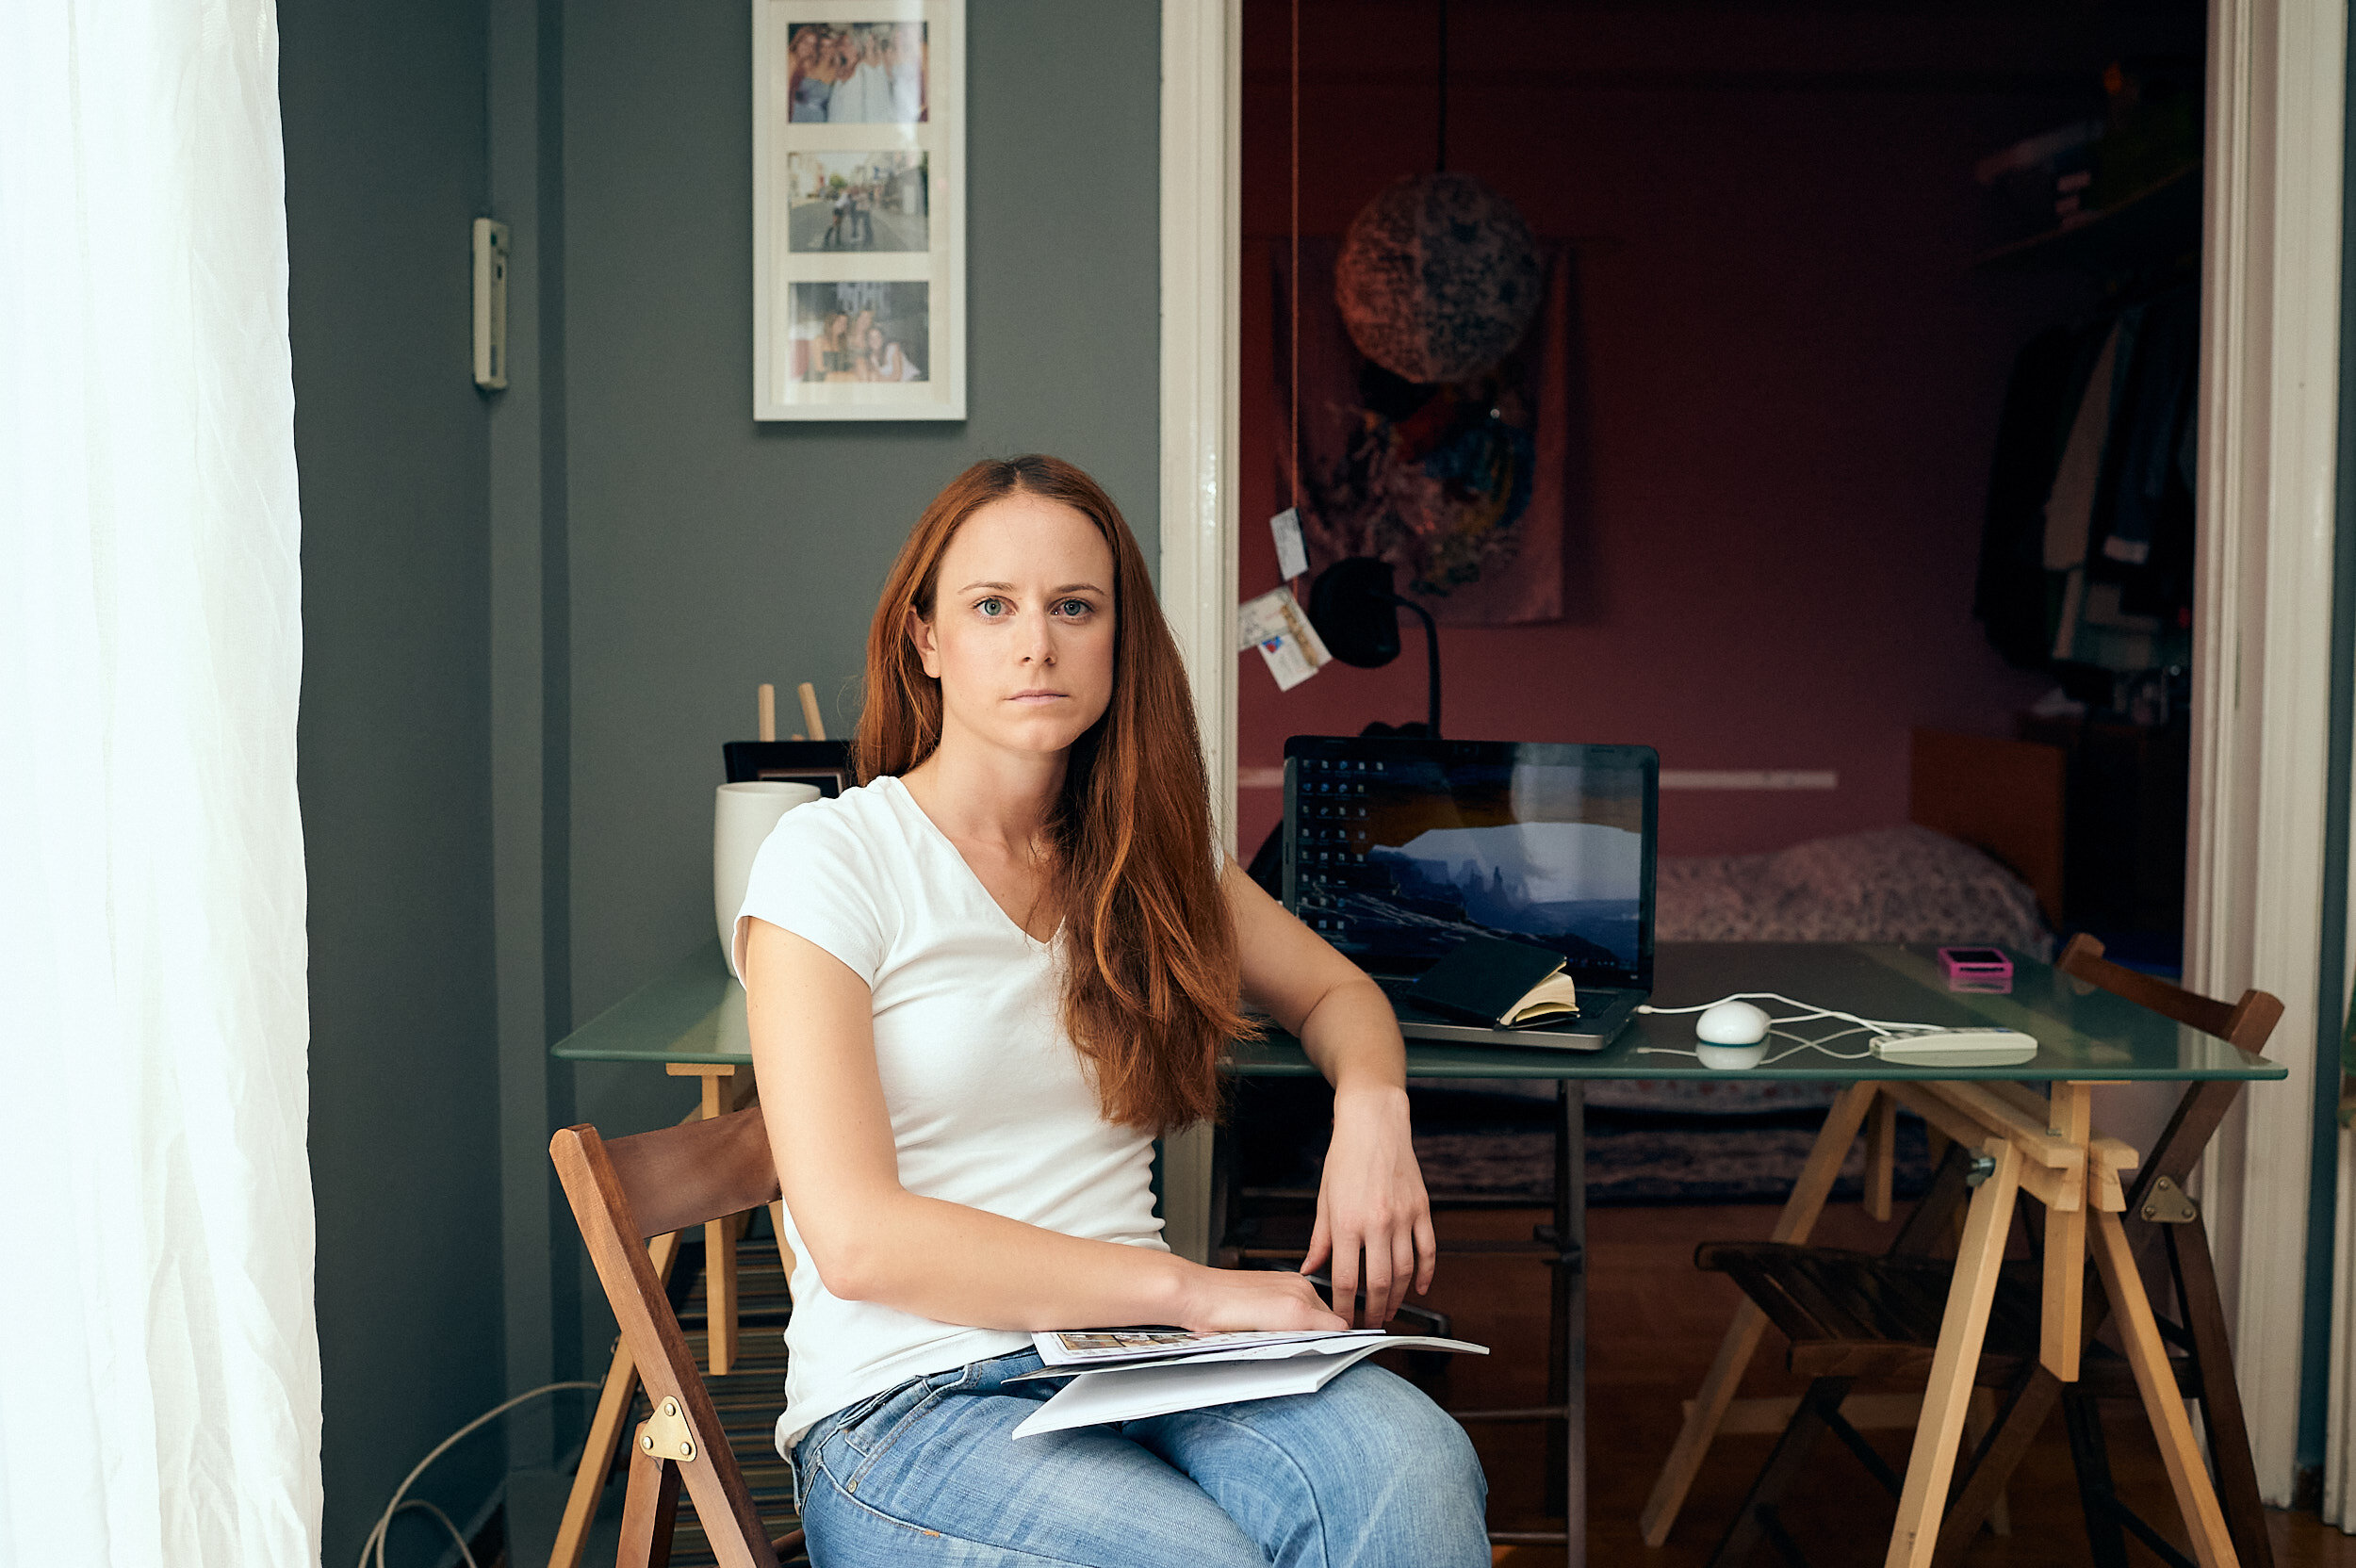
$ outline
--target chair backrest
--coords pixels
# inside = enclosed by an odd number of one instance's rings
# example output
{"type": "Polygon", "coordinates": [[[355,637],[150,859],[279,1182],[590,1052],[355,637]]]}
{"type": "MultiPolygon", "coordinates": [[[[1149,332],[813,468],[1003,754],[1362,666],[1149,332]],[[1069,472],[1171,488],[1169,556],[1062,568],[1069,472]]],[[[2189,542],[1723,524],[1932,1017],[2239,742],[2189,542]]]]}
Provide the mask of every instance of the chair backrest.
{"type": "Polygon", "coordinates": [[[2222,1039],[2254,1054],[2261,1052],[2282,1013],[2282,1004],[2270,993],[2247,988],[2238,1001],[2230,1004],[2194,993],[2161,978],[2125,968],[2103,957],[2104,944],[2083,932],[2071,939],[2055,965],[2058,970],[2137,1004],[2173,1021],[2222,1039]]]}
{"type": "MultiPolygon", "coordinates": [[[[644,1244],[647,1238],[765,1205],[779,1198],[779,1186],[758,1106],[605,1143],[589,1124],[564,1128],[550,1141],[551,1157],[629,1352],[656,1412],[676,1399],[692,1444],[692,1456],[660,1453],[653,1472],[665,1489],[683,1480],[722,1568],[776,1568],[777,1559],[681,1330],[644,1244]]],[[[632,1492],[638,1492],[644,1459],[633,1446],[632,1492]]]]}
{"type": "MultiPolygon", "coordinates": [[[[2159,977],[2125,968],[2103,957],[2104,944],[2083,932],[2069,943],[2055,964],[2056,970],[2253,1054],[2261,1053],[2282,1012],[2282,1003],[2269,993],[2250,988],[2232,1004],[2200,995],[2159,977]]],[[[1927,1191],[1890,1249],[1891,1255],[1925,1255],[1944,1243],[1950,1218],[1969,1197],[1965,1175],[1972,1151],[1951,1148],[1927,1191]]],[[[2226,1097],[2183,1102],[2134,1184],[2132,1208],[2157,1179],[2165,1177],[2181,1183],[2220,1115],[2226,1097]]],[[[2030,1211],[2019,1211],[2025,1223],[2030,1211]]]]}
{"type": "MultiPolygon", "coordinates": [[[[2284,1010],[2280,1000],[2263,990],[2248,989],[2232,1004],[2199,995],[2160,978],[2124,968],[2102,957],[2103,944],[2087,934],[2075,936],[2056,963],[2057,970],[2138,1004],[2158,1014],[2254,1054],[2261,1053],[2284,1010]]],[[[2135,1215],[2163,1181],[2181,1190],[2241,1087],[2236,1082],[2221,1081],[2199,1085],[2182,1097],[2153,1147],[2146,1151],[2135,1182],[2126,1194],[2126,1213],[2135,1215]]],[[[2095,1318],[2087,1315],[2088,1332],[2095,1318]]]]}

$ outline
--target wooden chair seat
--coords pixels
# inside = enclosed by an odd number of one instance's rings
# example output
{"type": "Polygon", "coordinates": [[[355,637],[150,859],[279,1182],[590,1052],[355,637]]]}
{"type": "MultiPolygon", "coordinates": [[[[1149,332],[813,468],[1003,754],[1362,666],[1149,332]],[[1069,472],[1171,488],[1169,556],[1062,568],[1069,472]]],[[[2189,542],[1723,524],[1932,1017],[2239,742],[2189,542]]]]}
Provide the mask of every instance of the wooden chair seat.
{"type": "MultiPolygon", "coordinates": [[[[1791,1343],[1790,1366],[1805,1376],[1925,1377],[1938,1341],[1954,1266],[1944,1259],[1878,1254],[1793,1244],[1720,1242],[1704,1244],[1695,1250],[1698,1267],[1729,1275],[1791,1343]]],[[[1981,1382],[2000,1382],[1989,1363],[2017,1363],[2037,1355],[2041,1321],[2037,1269],[2033,1264],[2008,1264],[2000,1277],[1983,1353],[1981,1382]]]]}
{"type": "MultiPolygon", "coordinates": [[[[1918,1384],[1929,1376],[1953,1270],[1949,1260],[1767,1242],[1717,1242],[1696,1248],[1696,1266],[1729,1276],[1788,1340],[1787,1366],[1800,1376],[1918,1384]]],[[[1975,1383],[2008,1390],[2025,1378],[2037,1362],[2040,1345],[2040,1274],[2035,1262],[2008,1263],[2001,1273],[1975,1383]]],[[[2136,1398],[2132,1370],[2124,1358],[2099,1341],[2089,1348],[2080,1380],[2084,1391],[2095,1397],[2136,1398]]],[[[2196,1391],[2198,1375],[2188,1355],[2171,1355],[2180,1388],[2196,1391]]]]}

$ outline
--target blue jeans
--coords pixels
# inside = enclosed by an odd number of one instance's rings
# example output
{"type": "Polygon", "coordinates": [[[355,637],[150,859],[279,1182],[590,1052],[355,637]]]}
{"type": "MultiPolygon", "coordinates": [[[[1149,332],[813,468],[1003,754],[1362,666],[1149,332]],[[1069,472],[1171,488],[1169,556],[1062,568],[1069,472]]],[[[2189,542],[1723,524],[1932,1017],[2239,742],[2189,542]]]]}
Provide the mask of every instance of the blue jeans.
{"type": "Polygon", "coordinates": [[[1200,1409],[1145,1420],[1010,1439],[1009,1432],[1062,1384],[1004,1381],[1040,1364],[1028,1350],[912,1380],[820,1421],[794,1453],[805,1528],[816,1568],[866,1568],[917,1562],[959,1565],[1081,1565],[1106,1568],[1486,1568],[1485,1481],[1464,1430],[1403,1379],[1363,1363],[1315,1394],[1200,1409]]]}

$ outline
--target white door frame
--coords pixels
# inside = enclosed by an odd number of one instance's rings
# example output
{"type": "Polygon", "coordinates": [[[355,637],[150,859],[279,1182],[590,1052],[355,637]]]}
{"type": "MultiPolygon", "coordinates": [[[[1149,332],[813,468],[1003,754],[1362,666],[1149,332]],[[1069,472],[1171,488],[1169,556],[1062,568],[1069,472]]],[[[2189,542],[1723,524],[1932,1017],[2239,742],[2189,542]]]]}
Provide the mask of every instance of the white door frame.
{"type": "Polygon", "coordinates": [[[2345,13],[2337,0],[2211,0],[2208,82],[2191,815],[2186,926],[2186,983],[2212,996],[2260,987],[2285,1004],[2266,1054],[2290,1069],[2287,1082],[2252,1086],[2220,1134],[2200,1184],[2231,1316],[2260,1487],[2270,1503],[2287,1504],[2294,1486],[2322,912],[2337,426],[2345,13]]]}
{"type": "MultiPolygon", "coordinates": [[[[1241,0],[1162,0],[1161,177],[1161,335],[1160,590],[1163,605],[1189,670],[1219,837],[1235,853],[1237,534],[1235,473],[1238,356],[1240,42],[1241,0]]],[[[1182,1256],[1208,1261],[1210,1129],[1202,1126],[1163,1141],[1165,1239],[1182,1256]]]]}

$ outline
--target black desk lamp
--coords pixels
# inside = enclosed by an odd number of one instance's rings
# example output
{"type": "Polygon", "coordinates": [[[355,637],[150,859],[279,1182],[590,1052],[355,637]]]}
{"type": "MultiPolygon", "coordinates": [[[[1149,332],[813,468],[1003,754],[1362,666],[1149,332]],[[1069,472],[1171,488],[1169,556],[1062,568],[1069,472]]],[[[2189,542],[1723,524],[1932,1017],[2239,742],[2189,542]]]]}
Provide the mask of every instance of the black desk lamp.
{"type": "Polygon", "coordinates": [[[1319,575],[1311,587],[1307,614],[1333,658],[1357,667],[1378,667],[1391,662],[1401,651],[1397,610],[1403,606],[1422,620],[1428,653],[1428,732],[1432,739],[1440,738],[1441,694],[1439,653],[1434,618],[1421,606],[1394,592],[1392,564],[1376,558],[1355,556],[1339,561],[1319,575]]]}

